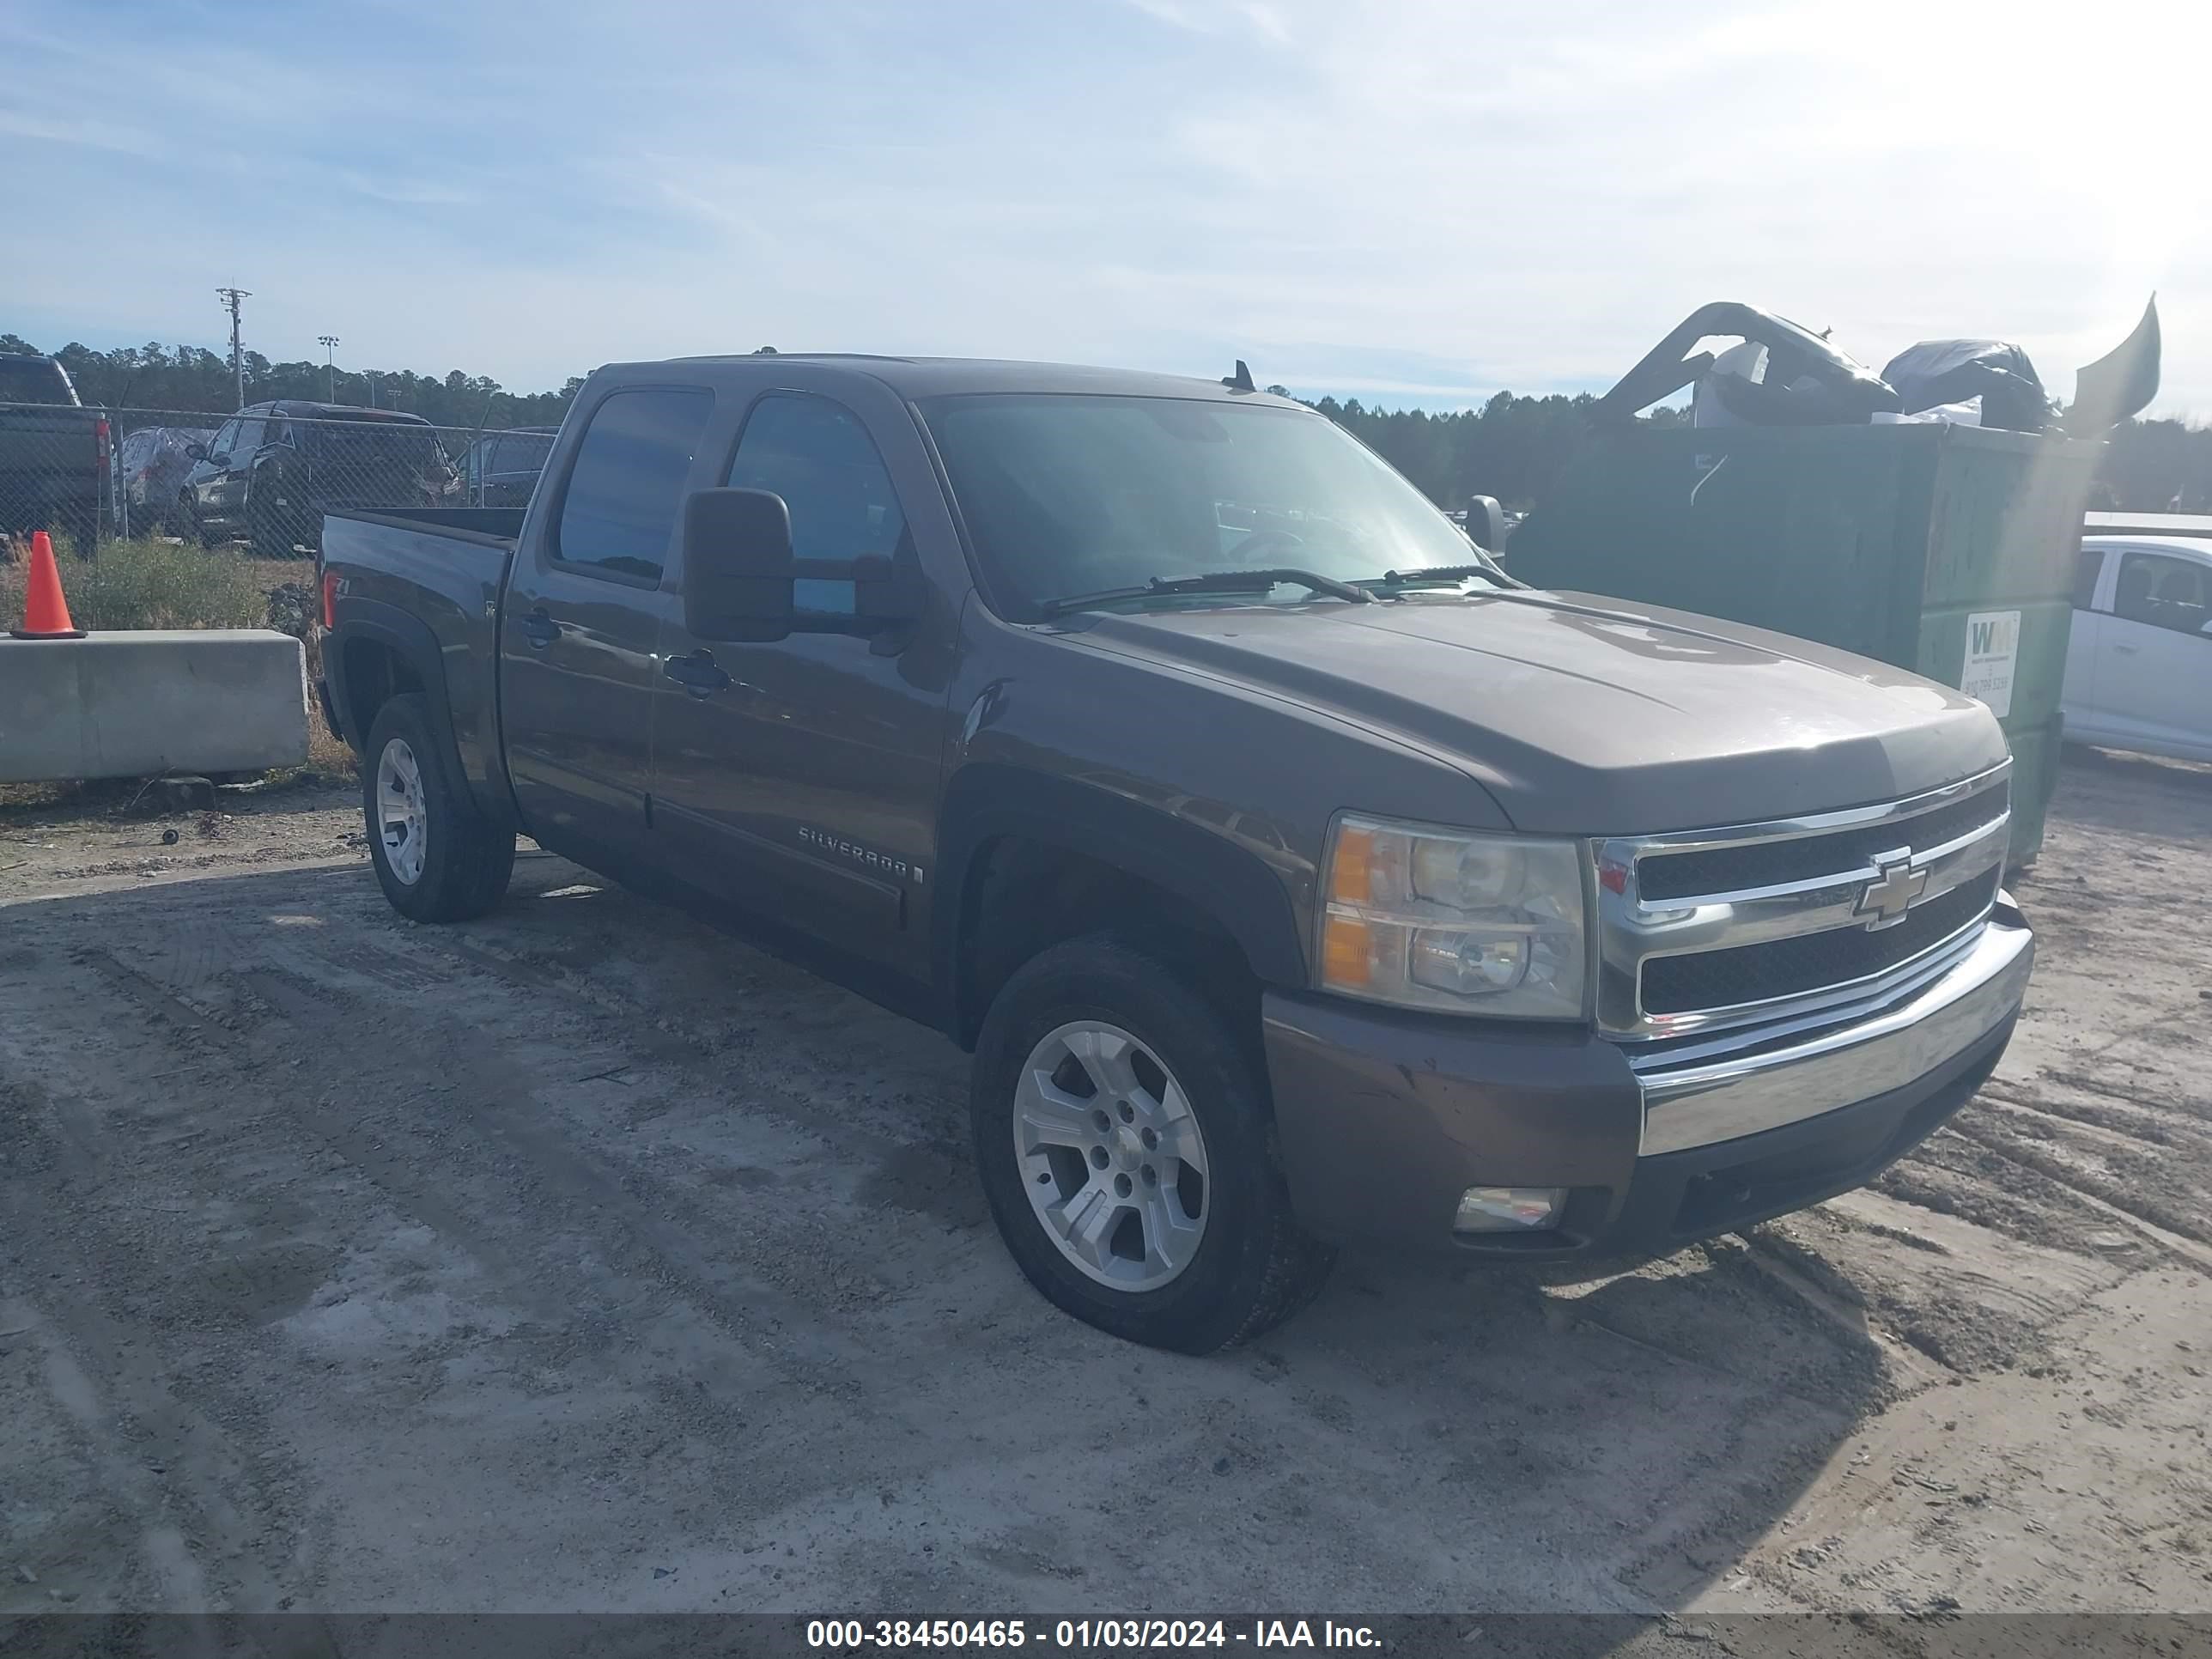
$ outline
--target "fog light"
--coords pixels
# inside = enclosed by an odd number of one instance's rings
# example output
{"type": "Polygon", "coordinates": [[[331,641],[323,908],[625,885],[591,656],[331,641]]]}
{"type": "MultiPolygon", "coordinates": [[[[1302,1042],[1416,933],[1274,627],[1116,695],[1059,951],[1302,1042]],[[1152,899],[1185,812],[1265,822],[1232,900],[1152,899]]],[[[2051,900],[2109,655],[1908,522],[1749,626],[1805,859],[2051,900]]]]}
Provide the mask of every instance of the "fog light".
{"type": "Polygon", "coordinates": [[[1554,1224],[1565,1206],[1567,1189],[1557,1188],[1533,1188],[1499,1187],[1478,1187],[1467,1189],[1458,1206],[1454,1231],[1461,1232],[1510,1232],[1540,1229],[1554,1224]]]}

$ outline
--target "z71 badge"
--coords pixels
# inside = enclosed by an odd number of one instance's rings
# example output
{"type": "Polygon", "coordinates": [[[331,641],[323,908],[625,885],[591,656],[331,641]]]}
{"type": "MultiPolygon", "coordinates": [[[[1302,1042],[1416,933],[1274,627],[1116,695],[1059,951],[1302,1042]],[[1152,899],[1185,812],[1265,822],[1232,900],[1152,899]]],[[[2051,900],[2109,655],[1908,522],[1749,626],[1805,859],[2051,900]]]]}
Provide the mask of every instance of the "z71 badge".
{"type": "Polygon", "coordinates": [[[868,868],[920,884],[924,883],[923,867],[861,845],[812,826],[800,826],[798,830],[799,840],[809,846],[868,868]]]}

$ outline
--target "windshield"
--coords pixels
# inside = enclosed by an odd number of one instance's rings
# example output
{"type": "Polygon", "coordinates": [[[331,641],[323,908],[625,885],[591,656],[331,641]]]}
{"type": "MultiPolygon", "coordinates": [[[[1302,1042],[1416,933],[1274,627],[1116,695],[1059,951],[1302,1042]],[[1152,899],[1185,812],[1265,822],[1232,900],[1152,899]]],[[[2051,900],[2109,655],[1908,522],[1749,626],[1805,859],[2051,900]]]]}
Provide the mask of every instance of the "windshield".
{"type": "MultiPolygon", "coordinates": [[[[921,404],[991,593],[1029,618],[1042,615],[1047,600],[1218,572],[1290,566],[1349,582],[1426,567],[1469,564],[1476,556],[1468,541],[1412,485],[1321,415],[1270,405],[1103,395],[994,394],[941,397],[921,404]]],[[[1249,603],[1258,595],[1178,595],[1175,603],[1249,603]]],[[[1273,590],[1276,602],[1304,603],[1313,594],[1293,585],[1273,590]]]]}

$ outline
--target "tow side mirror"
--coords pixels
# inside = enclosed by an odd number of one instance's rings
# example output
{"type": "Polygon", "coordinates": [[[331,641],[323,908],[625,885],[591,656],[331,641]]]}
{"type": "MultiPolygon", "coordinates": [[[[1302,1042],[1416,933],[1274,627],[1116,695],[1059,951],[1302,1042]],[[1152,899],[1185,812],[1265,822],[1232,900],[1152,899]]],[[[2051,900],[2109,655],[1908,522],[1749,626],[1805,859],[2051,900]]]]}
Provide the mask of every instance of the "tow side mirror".
{"type": "Polygon", "coordinates": [[[1494,556],[1501,554],[1505,543],[1507,529],[1503,511],[1496,498],[1477,494],[1469,497],[1467,503],[1465,529],[1471,540],[1494,556]]]}
{"type": "Polygon", "coordinates": [[[204,442],[194,441],[185,445],[185,453],[189,459],[197,461],[206,460],[209,457],[209,450],[204,442]]]}
{"type": "Polygon", "coordinates": [[[794,565],[787,507],[782,498],[770,492],[740,489],[718,489],[694,492],[686,501],[684,532],[685,628],[696,639],[773,643],[793,632],[794,565]]]}
{"type": "Polygon", "coordinates": [[[787,504],[774,493],[738,488],[696,491],[687,500],[684,526],[685,629],[701,640],[771,643],[795,633],[842,634],[874,639],[879,650],[898,648],[901,627],[923,614],[919,574],[880,556],[844,561],[798,560],[793,556],[787,504]],[[801,580],[854,584],[854,605],[851,612],[798,611],[794,603],[794,581],[801,580]]]}

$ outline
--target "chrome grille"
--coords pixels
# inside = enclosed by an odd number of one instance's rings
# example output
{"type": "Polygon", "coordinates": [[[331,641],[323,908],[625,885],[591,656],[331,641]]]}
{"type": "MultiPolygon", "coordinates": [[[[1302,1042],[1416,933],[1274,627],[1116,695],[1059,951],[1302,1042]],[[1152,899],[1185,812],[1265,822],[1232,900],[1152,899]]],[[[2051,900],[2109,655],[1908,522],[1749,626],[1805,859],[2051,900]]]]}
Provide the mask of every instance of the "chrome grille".
{"type": "Polygon", "coordinates": [[[1908,986],[1984,922],[1997,892],[2009,829],[2008,762],[1977,778],[1891,803],[1766,823],[1596,842],[1600,931],[1599,1026],[1623,1040],[1667,1040],[1705,1030],[1753,1026],[1851,1003],[1908,986]]]}
{"type": "Polygon", "coordinates": [[[1986,913],[1995,896],[2000,874],[1996,869],[1908,911],[1902,924],[1870,933],[1863,927],[1831,930],[1707,952],[1651,958],[1644,964],[1641,1004],[1648,1013],[1664,1015],[1790,998],[1880,975],[1944,943],[1986,913]]]}
{"type": "Polygon", "coordinates": [[[1720,894],[1801,880],[1858,867],[1878,855],[1907,843],[1915,853],[1929,851],[1995,822],[2008,811],[2008,781],[1958,802],[1898,823],[1879,823],[1818,836],[1644,857],[1638,862],[1638,889],[1646,900],[1720,894]]]}

